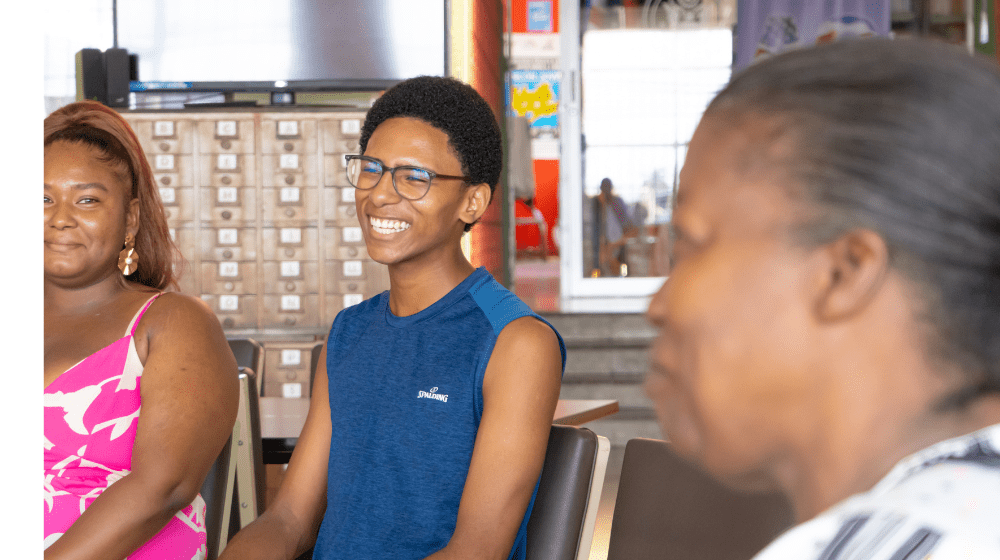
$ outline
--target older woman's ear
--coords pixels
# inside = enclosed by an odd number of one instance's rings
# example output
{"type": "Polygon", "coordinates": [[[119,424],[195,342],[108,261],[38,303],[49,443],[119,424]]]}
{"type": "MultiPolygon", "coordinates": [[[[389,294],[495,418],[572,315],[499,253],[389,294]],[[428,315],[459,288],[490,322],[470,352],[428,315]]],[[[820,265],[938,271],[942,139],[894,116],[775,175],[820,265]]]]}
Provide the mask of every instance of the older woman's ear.
{"type": "Polygon", "coordinates": [[[875,232],[867,229],[856,229],[848,232],[837,239],[816,249],[820,262],[815,308],[816,314],[821,321],[828,322],[843,320],[863,311],[877,294],[883,285],[889,266],[888,248],[883,238],[875,232]]]}

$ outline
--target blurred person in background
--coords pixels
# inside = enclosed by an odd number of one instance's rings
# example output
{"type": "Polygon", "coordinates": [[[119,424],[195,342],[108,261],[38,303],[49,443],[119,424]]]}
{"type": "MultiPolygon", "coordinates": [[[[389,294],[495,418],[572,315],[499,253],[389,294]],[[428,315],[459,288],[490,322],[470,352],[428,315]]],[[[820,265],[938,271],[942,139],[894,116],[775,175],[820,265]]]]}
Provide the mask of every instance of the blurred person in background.
{"type": "Polygon", "coordinates": [[[613,183],[608,177],[601,180],[600,189],[595,207],[599,232],[599,259],[601,275],[606,276],[627,276],[628,258],[626,244],[629,238],[635,237],[638,232],[628,208],[623,199],[613,192],[613,183]]]}
{"type": "Polygon", "coordinates": [[[238,403],[237,365],[216,317],[198,298],[163,291],[175,286],[173,268],[179,256],[168,234],[167,223],[149,165],[133,131],[119,114],[99,103],[87,101],[62,107],[44,121],[44,503],[45,559],[197,559],[206,556],[205,503],[199,494],[203,480],[232,431],[238,403]]]}
{"type": "Polygon", "coordinates": [[[694,135],[679,182],[671,274],[652,301],[647,315],[660,332],[652,347],[646,389],[674,448],[732,487],[750,490],[779,488],[792,500],[799,523],[758,554],[757,559],[1000,559],[1000,67],[949,46],[909,40],[858,39],[780,54],[740,72],[710,105],[694,135]]]}

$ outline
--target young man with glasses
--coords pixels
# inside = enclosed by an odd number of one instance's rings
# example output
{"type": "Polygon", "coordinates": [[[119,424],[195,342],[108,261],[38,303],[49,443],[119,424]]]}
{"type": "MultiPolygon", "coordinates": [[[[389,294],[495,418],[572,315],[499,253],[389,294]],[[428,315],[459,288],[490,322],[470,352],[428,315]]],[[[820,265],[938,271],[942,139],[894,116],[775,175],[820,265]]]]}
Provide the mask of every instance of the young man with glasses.
{"type": "Polygon", "coordinates": [[[387,91],[371,108],[361,133],[361,155],[347,157],[348,180],[356,189],[357,213],[370,256],[389,268],[390,290],[341,312],[334,322],[317,371],[309,415],[273,505],[232,541],[221,558],[294,558],[315,543],[313,558],[524,558],[527,522],[536,491],[565,361],[565,347],[555,330],[481,268],[472,267],[461,250],[461,237],[484,214],[499,180],[502,161],[500,130],[489,106],[471,87],[449,78],[422,77],[405,81],[387,91]]]}

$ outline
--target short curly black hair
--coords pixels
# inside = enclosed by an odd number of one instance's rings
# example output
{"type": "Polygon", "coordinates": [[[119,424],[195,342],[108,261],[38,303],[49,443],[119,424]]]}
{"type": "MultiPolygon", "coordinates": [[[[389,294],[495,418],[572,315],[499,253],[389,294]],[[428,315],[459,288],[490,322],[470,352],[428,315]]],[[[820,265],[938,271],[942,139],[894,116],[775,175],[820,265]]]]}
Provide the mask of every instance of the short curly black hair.
{"type": "MultiPolygon", "coordinates": [[[[446,133],[462,167],[463,174],[471,178],[470,184],[488,183],[492,195],[498,185],[502,167],[503,155],[500,129],[492,109],[482,96],[469,85],[455,79],[446,77],[420,76],[403,81],[389,89],[375,101],[368,113],[361,131],[360,146],[362,154],[366,151],[368,142],[376,128],[385,121],[397,117],[410,117],[422,120],[446,133]]],[[[468,224],[466,232],[472,227],[468,224]]]]}

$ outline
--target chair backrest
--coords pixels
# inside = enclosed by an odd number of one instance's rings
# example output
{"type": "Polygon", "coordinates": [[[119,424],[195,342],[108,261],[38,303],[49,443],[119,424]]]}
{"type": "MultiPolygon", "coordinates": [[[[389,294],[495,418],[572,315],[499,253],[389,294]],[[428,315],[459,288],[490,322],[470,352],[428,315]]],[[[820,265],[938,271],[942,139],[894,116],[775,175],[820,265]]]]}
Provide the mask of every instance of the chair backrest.
{"type": "Polygon", "coordinates": [[[527,529],[526,560],[572,560],[588,558],[599,504],[610,447],[608,440],[587,429],[572,426],[552,425],[536,498],[527,529]]]}
{"type": "Polygon", "coordinates": [[[793,514],[790,504],[781,494],[743,494],[724,487],[694,465],[676,455],[666,441],[640,438],[627,442],[610,535],[608,560],[748,560],[793,523],[793,514]]]}
{"type": "Polygon", "coordinates": [[[312,389],[314,385],[314,379],[319,362],[319,358],[325,342],[318,340],[311,350],[310,371],[310,381],[309,385],[310,391],[310,398],[312,393],[312,389]]]}
{"type": "Polygon", "coordinates": [[[236,360],[238,367],[252,370],[256,376],[257,388],[257,393],[260,394],[260,385],[263,381],[264,372],[263,368],[264,364],[262,346],[252,338],[231,338],[227,340],[236,360]]]}
{"type": "Polygon", "coordinates": [[[208,536],[208,560],[216,558],[228,541],[237,531],[250,523],[264,510],[265,475],[263,466],[259,406],[254,370],[242,367],[239,370],[239,406],[232,434],[213,465],[201,491],[206,503],[206,525],[208,536]]]}
{"type": "MultiPolygon", "coordinates": [[[[206,503],[206,517],[205,521],[208,538],[207,547],[208,559],[214,559],[219,555],[220,543],[220,538],[228,538],[230,513],[232,509],[232,503],[227,501],[227,484],[232,483],[228,480],[231,451],[231,438],[226,441],[222,450],[210,470],[201,488],[200,493],[206,503]],[[226,528],[225,537],[222,536],[224,525],[226,528]]],[[[222,546],[226,541],[221,541],[222,546]]]]}

